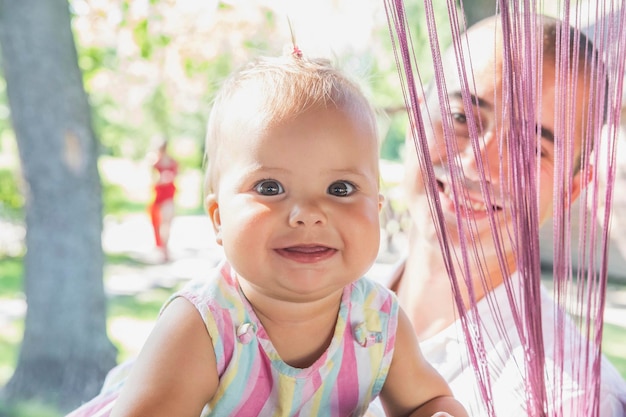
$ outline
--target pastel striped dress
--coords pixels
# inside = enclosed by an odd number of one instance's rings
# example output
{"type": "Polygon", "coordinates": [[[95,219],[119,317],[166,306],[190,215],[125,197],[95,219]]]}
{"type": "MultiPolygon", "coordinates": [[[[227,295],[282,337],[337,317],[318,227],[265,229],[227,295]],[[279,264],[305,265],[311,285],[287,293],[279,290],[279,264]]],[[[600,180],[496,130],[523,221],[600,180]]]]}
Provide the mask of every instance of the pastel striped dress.
{"type": "Polygon", "coordinates": [[[282,361],[253,310],[240,290],[230,266],[224,263],[212,273],[211,279],[200,279],[192,281],[169,299],[184,297],[197,308],[211,337],[215,352],[220,383],[213,399],[204,409],[202,416],[322,416],[327,417],[364,415],[371,401],[379,394],[388,373],[393,354],[398,313],[398,302],[391,292],[379,284],[363,278],[345,288],[333,337],[328,349],[312,366],[302,369],[292,367],[282,361]]]}

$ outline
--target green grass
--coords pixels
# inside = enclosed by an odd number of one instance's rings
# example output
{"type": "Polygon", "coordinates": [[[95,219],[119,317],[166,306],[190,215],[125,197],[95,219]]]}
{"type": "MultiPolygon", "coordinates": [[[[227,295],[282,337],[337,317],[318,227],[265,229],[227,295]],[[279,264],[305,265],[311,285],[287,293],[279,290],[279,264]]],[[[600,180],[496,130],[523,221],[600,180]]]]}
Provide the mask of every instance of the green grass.
{"type": "Polygon", "coordinates": [[[603,330],[603,352],[607,357],[615,366],[623,377],[626,379],[626,330],[622,327],[611,324],[605,323],[603,330]]]}
{"type": "Polygon", "coordinates": [[[51,407],[44,404],[39,404],[30,402],[26,403],[21,403],[10,406],[0,402],[0,417],[60,417],[64,415],[51,407]]]}
{"type": "Polygon", "coordinates": [[[139,320],[155,320],[164,302],[175,290],[167,288],[154,288],[150,290],[136,295],[118,295],[110,298],[108,304],[108,312],[109,318],[122,317],[128,317],[139,320]]]}
{"type": "Polygon", "coordinates": [[[23,333],[23,318],[12,322],[9,329],[9,326],[0,333],[0,386],[3,386],[9,379],[13,373],[18,358],[19,350],[19,346],[21,342],[23,333]]]}
{"type": "Polygon", "coordinates": [[[135,257],[131,256],[121,253],[114,254],[105,254],[105,263],[109,265],[125,265],[130,266],[141,267],[146,265],[146,263],[139,260],[135,257]]]}

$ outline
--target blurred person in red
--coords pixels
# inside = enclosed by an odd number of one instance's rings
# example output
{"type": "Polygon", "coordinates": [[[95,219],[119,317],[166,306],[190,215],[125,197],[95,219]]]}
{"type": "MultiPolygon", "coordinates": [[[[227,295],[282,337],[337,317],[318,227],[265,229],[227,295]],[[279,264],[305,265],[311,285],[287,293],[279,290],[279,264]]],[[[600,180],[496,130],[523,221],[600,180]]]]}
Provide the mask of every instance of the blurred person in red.
{"type": "Polygon", "coordinates": [[[175,209],[174,198],[176,191],[175,181],[178,170],[178,164],[167,151],[168,142],[165,140],[160,143],[157,152],[156,159],[152,165],[154,173],[154,183],[153,181],[154,198],[149,208],[154,234],[156,246],[161,252],[165,261],[169,260],[168,246],[171,224],[175,214],[175,209]]]}

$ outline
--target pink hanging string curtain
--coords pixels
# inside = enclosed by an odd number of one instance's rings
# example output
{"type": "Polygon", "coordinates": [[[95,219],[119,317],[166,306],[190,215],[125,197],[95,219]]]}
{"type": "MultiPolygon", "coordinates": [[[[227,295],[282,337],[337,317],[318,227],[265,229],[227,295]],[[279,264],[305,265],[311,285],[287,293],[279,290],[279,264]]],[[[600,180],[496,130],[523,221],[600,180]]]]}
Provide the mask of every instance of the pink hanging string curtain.
{"type": "MultiPolygon", "coordinates": [[[[508,191],[513,197],[504,209],[513,218],[512,227],[503,229],[499,225],[496,212],[491,213],[491,233],[498,253],[503,277],[510,275],[504,249],[512,246],[518,272],[522,278],[522,289],[514,288],[504,281],[515,318],[516,329],[500,329],[504,340],[513,333],[522,340],[525,355],[519,371],[526,374],[527,408],[530,416],[563,415],[563,410],[554,409],[566,381],[558,381],[559,369],[555,369],[556,381],[545,381],[544,350],[556,349],[556,366],[574,366],[580,387],[586,387],[585,410],[579,410],[581,416],[598,416],[600,358],[608,268],[608,247],[616,161],[616,148],[619,131],[626,57],[626,9],[619,0],[600,0],[597,4],[563,0],[558,3],[558,17],[575,32],[565,30],[558,33],[554,56],[557,74],[554,115],[556,124],[554,141],[555,165],[552,235],[554,297],[558,306],[554,331],[561,346],[544,346],[540,321],[535,318],[542,314],[539,296],[541,278],[539,214],[537,210],[539,183],[538,171],[537,126],[526,121],[543,117],[536,114],[542,85],[541,63],[544,58],[540,30],[536,31],[538,15],[544,13],[543,1],[499,0],[495,9],[502,28],[503,79],[502,120],[509,120],[501,138],[507,148],[499,162],[509,180],[508,191]],[[572,173],[575,168],[574,149],[567,137],[577,123],[567,104],[576,94],[576,88],[584,88],[595,92],[589,97],[585,137],[602,138],[583,143],[583,178],[592,178],[573,207],[568,202],[573,189],[572,173]],[[565,361],[564,355],[572,349],[566,337],[560,337],[568,312],[589,342],[574,347],[580,360],[565,361]],[[593,40],[595,50],[580,46],[578,38],[569,38],[580,30],[593,40]],[[580,63],[587,66],[582,84],[574,82],[582,73],[575,70],[580,63]]],[[[432,0],[424,0],[425,18],[423,22],[410,21],[403,0],[385,0],[391,37],[420,168],[425,174],[430,207],[466,337],[472,365],[480,385],[480,394],[491,416],[495,415],[492,406],[493,388],[477,309],[465,307],[461,289],[466,287],[471,303],[476,303],[470,265],[481,265],[482,255],[480,240],[472,234],[472,219],[457,216],[461,245],[451,245],[438,194],[438,189],[426,132],[429,128],[428,111],[419,111],[427,86],[420,76],[424,63],[416,61],[416,48],[431,48],[433,77],[428,86],[437,90],[439,108],[442,114],[450,114],[441,52],[447,45],[441,45],[440,34],[447,31],[451,36],[466,111],[471,111],[476,80],[472,78],[472,62],[466,59],[467,40],[464,33],[467,28],[462,16],[463,2],[447,0],[448,17],[435,16],[432,0]],[[429,36],[429,45],[415,45],[410,32],[418,24],[426,24],[429,36]]],[[[449,179],[457,208],[463,207],[465,174],[451,164],[449,179]]],[[[444,120],[445,151],[448,161],[454,161],[457,154],[454,128],[444,120]]],[[[489,173],[481,172],[479,186],[484,200],[496,204],[498,197],[490,186],[489,173]]],[[[480,123],[469,123],[472,148],[479,149],[484,131],[480,123]]],[[[501,307],[492,301],[491,312],[497,319],[501,307]]],[[[479,269],[486,287],[489,271],[479,269]]],[[[474,115],[467,115],[467,120],[478,120],[474,115]]],[[[488,161],[476,161],[479,166],[488,161]]],[[[487,43],[484,48],[495,48],[487,43]]]]}

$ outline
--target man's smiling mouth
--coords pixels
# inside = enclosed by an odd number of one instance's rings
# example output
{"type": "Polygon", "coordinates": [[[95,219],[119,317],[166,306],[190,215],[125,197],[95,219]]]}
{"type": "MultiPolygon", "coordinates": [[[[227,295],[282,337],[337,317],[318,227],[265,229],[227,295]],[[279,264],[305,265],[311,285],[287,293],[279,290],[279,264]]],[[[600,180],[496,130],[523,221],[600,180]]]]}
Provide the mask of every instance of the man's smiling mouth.
{"type": "Polygon", "coordinates": [[[501,211],[503,207],[497,204],[487,205],[480,194],[480,190],[476,191],[476,186],[472,186],[468,188],[462,188],[462,191],[457,200],[454,195],[451,184],[438,178],[436,179],[439,192],[441,193],[456,206],[460,207],[466,211],[481,212],[494,212],[501,211]],[[473,198],[477,196],[481,198],[473,198]]]}

